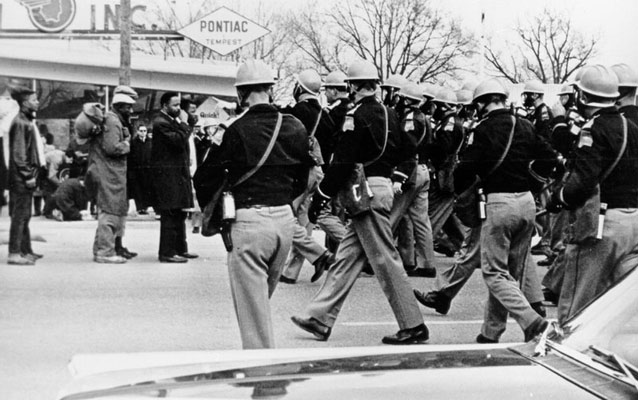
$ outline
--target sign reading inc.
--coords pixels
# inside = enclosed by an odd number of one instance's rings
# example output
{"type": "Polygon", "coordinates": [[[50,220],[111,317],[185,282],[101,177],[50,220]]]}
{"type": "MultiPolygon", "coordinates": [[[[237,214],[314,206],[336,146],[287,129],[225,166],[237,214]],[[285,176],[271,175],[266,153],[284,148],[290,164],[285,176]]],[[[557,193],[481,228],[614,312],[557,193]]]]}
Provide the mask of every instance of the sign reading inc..
{"type": "Polygon", "coordinates": [[[228,54],[264,36],[271,31],[225,7],[221,7],[215,11],[188,25],[177,32],[182,35],[189,38],[214,51],[223,56],[228,54]]]}

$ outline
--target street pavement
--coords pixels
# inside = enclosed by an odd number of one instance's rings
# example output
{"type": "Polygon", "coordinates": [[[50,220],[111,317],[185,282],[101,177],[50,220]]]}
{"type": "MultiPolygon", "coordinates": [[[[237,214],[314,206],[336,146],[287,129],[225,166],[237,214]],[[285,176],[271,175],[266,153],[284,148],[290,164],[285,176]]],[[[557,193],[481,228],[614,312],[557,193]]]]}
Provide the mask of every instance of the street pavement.
{"type": "MultiPolygon", "coordinates": [[[[189,250],[201,257],[186,264],[161,264],[156,260],[159,237],[159,222],[149,215],[128,220],[124,245],[141,255],[123,265],[96,264],[92,260],[92,245],[97,221],[63,222],[34,217],[30,223],[32,235],[47,241],[33,241],[34,251],[46,256],[34,266],[6,266],[7,244],[0,249],[0,400],[53,400],[58,392],[71,378],[67,368],[68,361],[74,354],[241,349],[240,341],[229,288],[225,250],[219,237],[207,238],[189,232],[189,250]]],[[[313,268],[307,263],[296,285],[280,284],[272,298],[271,305],[278,348],[365,346],[380,345],[382,336],[396,332],[398,327],[375,277],[360,277],[344,305],[329,342],[319,342],[290,323],[290,315],[303,315],[304,308],[322,282],[309,283],[313,268]]],[[[430,332],[430,344],[473,343],[480,328],[486,296],[486,289],[478,270],[454,302],[448,316],[442,316],[429,309],[421,308],[430,332]]],[[[501,342],[517,342],[522,340],[522,331],[511,320],[501,342]]],[[[434,287],[435,279],[409,278],[414,288],[426,291],[434,287]]],[[[0,218],[0,239],[7,243],[9,220],[5,215],[0,218]]],[[[450,266],[454,259],[438,256],[437,265],[450,266]]],[[[322,232],[315,231],[316,240],[323,240],[322,232]]],[[[550,317],[555,317],[555,309],[549,309],[550,317]]],[[[537,268],[541,275],[545,268],[537,268]]]]}

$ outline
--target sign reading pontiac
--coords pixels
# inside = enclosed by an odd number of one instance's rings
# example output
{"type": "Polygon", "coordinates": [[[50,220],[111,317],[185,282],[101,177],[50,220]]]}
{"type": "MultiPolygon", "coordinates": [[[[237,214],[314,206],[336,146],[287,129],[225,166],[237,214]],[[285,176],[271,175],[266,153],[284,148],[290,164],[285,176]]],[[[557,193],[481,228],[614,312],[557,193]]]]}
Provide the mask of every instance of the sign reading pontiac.
{"type": "Polygon", "coordinates": [[[223,56],[228,54],[264,36],[270,32],[269,30],[225,7],[222,7],[200,19],[182,28],[178,33],[193,40],[223,56]]]}

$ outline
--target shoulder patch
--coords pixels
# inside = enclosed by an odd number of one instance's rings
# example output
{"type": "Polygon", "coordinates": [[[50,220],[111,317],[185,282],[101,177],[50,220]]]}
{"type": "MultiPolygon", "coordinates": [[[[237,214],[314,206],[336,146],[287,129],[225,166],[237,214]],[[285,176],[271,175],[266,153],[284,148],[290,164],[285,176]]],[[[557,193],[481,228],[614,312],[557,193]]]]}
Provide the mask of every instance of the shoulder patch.
{"type": "Polygon", "coordinates": [[[413,116],[413,113],[411,113],[407,115],[404,121],[404,125],[403,128],[405,132],[414,130],[415,128],[413,116]]]}
{"type": "Polygon", "coordinates": [[[578,144],[578,148],[587,147],[591,147],[593,144],[593,139],[590,128],[582,128],[580,132],[579,140],[578,144]]]}
{"type": "Polygon", "coordinates": [[[444,131],[448,132],[452,132],[454,129],[454,127],[455,123],[453,118],[450,118],[446,124],[444,128],[444,131]]]}
{"type": "Polygon", "coordinates": [[[354,129],[354,116],[349,113],[348,113],[345,118],[345,119],[342,130],[344,132],[349,131],[353,131],[354,129]]]}

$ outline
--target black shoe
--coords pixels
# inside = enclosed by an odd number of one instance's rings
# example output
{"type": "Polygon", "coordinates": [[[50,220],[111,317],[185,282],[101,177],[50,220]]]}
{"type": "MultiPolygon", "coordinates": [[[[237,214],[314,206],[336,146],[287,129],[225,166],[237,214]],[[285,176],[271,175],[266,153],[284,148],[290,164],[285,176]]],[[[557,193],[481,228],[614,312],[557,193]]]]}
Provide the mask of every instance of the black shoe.
{"type": "Polygon", "coordinates": [[[279,279],[280,282],[288,284],[294,284],[296,283],[296,279],[292,279],[287,277],[283,275],[281,275],[279,279]]]}
{"type": "Polygon", "coordinates": [[[312,317],[306,319],[304,318],[293,316],[291,318],[292,322],[300,328],[312,334],[320,341],[326,341],[329,337],[331,333],[331,328],[325,325],[316,319],[312,317]]]}
{"type": "Polygon", "coordinates": [[[432,267],[424,267],[420,268],[406,269],[407,275],[410,277],[416,277],[435,278],[436,276],[436,269],[432,267]]]}
{"type": "Polygon", "coordinates": [[[116,254],[127,259],[131,259],[137,256],[138,254],[139,253],[131,252],[126,248],[124,247],[121,248],[117,248],[116,250],[116,254]]]}
{"type": "Polygon", "coordinates": [[[545,288],[544,287],[542,291],[545,301],[554,305],[557,305],[559,298],[559,296],[555,293],[549,289],[545,288]]]}
{"type": "Polygon", "coordinates": [[[177,255],[173,255],[175,256],[160,256],[158,260],[162,263],[185,263],[188,261],[187,259],[177,255]]]}
{"type": "Polygon", "coordinates": [[[413,292],[417,300],[423,305],[429,308],[433,308],[437,312],[445,316],[448,313],[451,306],[451,299],[441,293],[436,291],[432,291],[426,294],[415,289],[413,292]]]}
{"type": "Polygon", "coordinates": [[[421,324],[415,327],[407,329],[399,330],[396,334],[383,337],[382,342],[385,344],[400,345],[421,344],[426,342],[429,338],[429,332],[425,324],[421,324]]]}
{"type": "Polygon", "coordinates": [[[195,259],[199,257],[199,255],[186,252],[186,253],[179,254],[179,256],[188,259],[195,259]]]}
{"type": "Polygon", "coordinates": [[[524,342],[528,342],[532,340],[539,335],[543,333],[546,328],[548,327],[549,323],[545,318],[539,317],[529,326],[524,330],[524,342]]]}
{"type": "Polygon", "coordinates": [[[530,304],[533,310],[540,316],[544,318],[546,318],[547,315],[546,310],[542,302],[536,302],[530,304]]]}
{"type": "Polygon", "coordinates": [[[479,334],[476,338],[476,342],[482,344],[492,344],[499,343],[499,341],[497,340],[488,338],[481,334],[479,334]]]}
{"type": "Polygon", "coordinates": [[[551,249],[545,244],[541,244],[539,241],[539,243],[531,248],[531,254],[534,255],[543,255],[547,257],[550,257],[553,253],[551,249]]]}
{"type": "Polygon", "coordinates": [[[310,280],[311,282],[315,282],[323,275],[324,271],[328,270],[333,263],[335,262],[335,258],[334,254],[329,251],[327,251],[319,257],[313,264],[315,268],[315,272],[312,276],[310,280]]]}
{"type": "Polygon", "coordinates": [[[554,254],[550,255],[552,256],[547,256],[546,258],[537,262],[537,264],[538,266],[547,267],[551,266],[554,262],[557,256],[554,254]]]}
{"type": "Polygon", "coordinates": [[[441,254],[445,255],[447,257],[452,257],[455,255],[455,251],[454,250],[438,244],[437,243],[434,247],[434,251],[441,254]]]}

